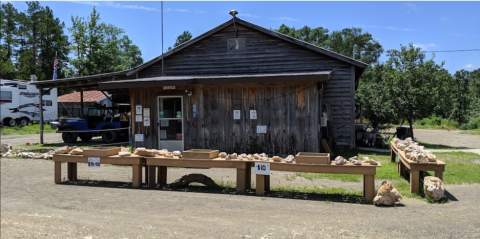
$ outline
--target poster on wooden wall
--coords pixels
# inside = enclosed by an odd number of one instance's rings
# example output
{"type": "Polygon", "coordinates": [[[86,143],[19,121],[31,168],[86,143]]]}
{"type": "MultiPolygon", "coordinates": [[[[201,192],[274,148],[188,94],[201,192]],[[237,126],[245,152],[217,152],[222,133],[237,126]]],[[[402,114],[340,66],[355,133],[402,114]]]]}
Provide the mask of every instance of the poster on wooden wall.
{"type": "Polygon", "coordinates": [[[142,134],[135,134],[135,142],[143,142],[144,140],[144,135],[142,134]]]}
{"type": "Polygon", "coordinates": [[[135,107],[136,111],[136,114],[140,114],[141,116],[142,112],[142,105],[136,105],[136,109],[135,107]]]}
{"type": "Polygon", "coordinates": [[[146,118],[145,116],[144,121],[144,126],[150,126],[150,118],[146,118]]]}
{"type": "Polygon", "coordinates": [[[257,119],[257,114],[256,110],[250,110],[250,119],[257,119]]]}
{"type": "Polygon", "coordinates": [[[136,115],[135,120],[136,118],[135,122],[143,122],[142,117],[142,115],[136,115]]]}
{"type": "Polygon", "coordinates": [[[240,119],[241,117],[241,111],[239,110],[234,110],[233,113],[234,111],[233,118],[236,119],[240,119]]]}
{"type": "Polygon", "coordinates": [[[150,116],[150,109],[149,108],[145,108],[143,109],[144,115],[145,118],[149,118],[150,116]]]}

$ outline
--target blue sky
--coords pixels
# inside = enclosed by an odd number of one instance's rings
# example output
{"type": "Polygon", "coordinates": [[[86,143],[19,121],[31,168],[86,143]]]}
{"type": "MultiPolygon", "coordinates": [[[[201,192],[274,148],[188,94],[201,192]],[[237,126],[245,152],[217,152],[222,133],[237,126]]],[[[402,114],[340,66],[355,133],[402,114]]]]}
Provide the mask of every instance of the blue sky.
{"type": "MultiPolygon", "coordinates": [[[[427,51],[480,49],[480,2],[288,2],[225,2],[177,2],[163,1],[164,17],[164,50],[173,45],[176,37],[185,30],[189,30],[195,37],[213,28],[230,19],[229,10],[236,9],[239,13],[239,18],[267,28],[276,29],[283,23],[291,27],[300,28],[306,25],[312,28],[321,26],[332,31],[354,26],[372,34],[385,49],[400,49],[400,44],[407,45],[411,42],[427,51]]],[[[145,62],[161,54],[161,1],[119,1],[115,2],[95,1],[42,1],[41,6],[49,6],[57,17],[64,21],[67,27],[71,25],[71,16],[89,17],[94,5],[100,14],[101,20],[124,29],[134,44],[140,47],[145,62]]],[[[480,51],[435,53],[435,62],[445,61],[445,68],[451,73],[463,69],[471,71],[480,67],[480,51]]],[[[27,8],[25,2],[11,2],[21,12],[27,8]]],[[[383,62],[387,59],[384,53],[381,59],[383,62]]],[[[427,53],[427,57],[431,57],[432,53],[427,53]]]]}

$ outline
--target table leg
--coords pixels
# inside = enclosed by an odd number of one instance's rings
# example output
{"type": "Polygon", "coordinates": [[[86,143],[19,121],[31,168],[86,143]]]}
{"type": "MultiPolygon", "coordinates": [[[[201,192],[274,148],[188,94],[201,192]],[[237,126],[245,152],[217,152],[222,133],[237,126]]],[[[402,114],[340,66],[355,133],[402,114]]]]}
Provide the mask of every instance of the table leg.
{"type": "Polygon", "coordinates": [[[132,182],[132,186],[135,188],[139,188],[141,187],[142,175],[142,165],[138,164],[133,164],[132,167],[132,173],[133,177],[132,182]]]}
{"type": "Polygon", "coordinates": [[[144,175],[145,179],[145,182],[148,186],[148,182],[149,174],[147,165],[143,164],[145,165],[142,165],[142,169],[145,168],[145,177],[144,175]]]}
{"type": "Polygon", "coordinates": [[[55,161],[54,164],[54,180],[56,184],[62,183],[61,182],[61,162],[59,161],[55,161]]]}
{"type": "Polygon", "coordinates": [[[270,175],[265,175],[265,191],[268,192],[270,191],[270,175]]]}
{"type": "Polygon", "coordinates": [[[435,171],[435,177],[437,177],[441,180],[443,181],[443,171],[435,171]]]}
{"type": "Polygon", "coordinates": [[[155,171],[157,167],[149,165],[148,167],[147,165],[148,175],[148,187],[151,188],[155,188],[156,184],[156,180],[155,179],[156,173],[155,171]]]}
{"type": "Polygon", "coordinates": [[[167,166],[159,166],[158,169],[157,183],[159,184],[160,188],[163,188],[167,183],[167,166]]]}
{"type": "Polygon", "coordinates": [[[396,161],[396,154],[392,148],[391,150],[391,161],[392,163],[396,161]]]}
{"type": "Polygon", "coordinates": [[[374,180],[375,176],[373,175],[364,175],[364,197],[369,200],[373,200],[375,196],[375,185],[374,180]]]}
{"type": "Polygon", "coordinates": [[[68,180],[75,181],[77,180],[77,163],[73,163],[69,162],[67,164],[67,176],[68,180]]]}
{"type": "Polygon", "coordinates": [[[399,174],[403,176],[404,175],[406,174],[406,168],[402,161],[399,161],[398,163],[399,167],[398,165],[399,169],[399,174]]]}
{"type": "Polygon", "coordinates": [[[251,177],[252,163],[246,163],[246,176],[245,181],[246,189],[251,189],[251,177]]]}
{"type": "Polygon", "coordinates": [[[419,193],[419,171],[412,171],[411,169],[410,174],[410,192],[413,193],[419,193]]]}
{"type": "Polygon", "coordinates": [[[265,192],[265,175],[256,174],[256,195],[259,196],[263,196],[265,192]]]}
{"type": "Polygon", "coordinates": [[[246,174],[247,169],[243,169],[237,168],[236,185],[236,192],[238,193],[242,193],[245,191],[246,185],[246,174]]]}

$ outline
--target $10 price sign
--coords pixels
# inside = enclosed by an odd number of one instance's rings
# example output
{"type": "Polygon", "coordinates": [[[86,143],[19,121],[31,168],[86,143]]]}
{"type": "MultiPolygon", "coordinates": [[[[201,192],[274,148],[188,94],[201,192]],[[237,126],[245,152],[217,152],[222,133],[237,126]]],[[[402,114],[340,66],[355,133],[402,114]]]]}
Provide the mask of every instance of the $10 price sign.
{"type": "Polygon", "coordinates": [[[266,175],[270,175],[270,163],[265,163],[255,162],[255,174],[266,175]]]}
{"type": "Polygon", "coordinates": [[[88,157],[88,167],[92,167],[99,168],[100,166],[100,158],[98,157],[88,157]]]}

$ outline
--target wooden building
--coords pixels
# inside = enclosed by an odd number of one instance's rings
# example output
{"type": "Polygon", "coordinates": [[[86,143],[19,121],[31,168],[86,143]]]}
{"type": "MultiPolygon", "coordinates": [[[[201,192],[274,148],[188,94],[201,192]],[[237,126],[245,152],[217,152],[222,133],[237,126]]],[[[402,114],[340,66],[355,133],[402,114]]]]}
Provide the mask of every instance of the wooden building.
{"type": "Polygon", "coordinates": [[[359,78],[368,65],[358,61],[253,24],[237,18],[233,18],[213,29],[132,70],[95,76],[82,77],[37,83],[41,87],[59,87],[63,84],[85,90],[92,89],[129,92],[132,111],[132,127],[133,147],[162,148],[185,150],[195,148],[217,149],[228,152],[262,152],[278,154],[292,154],[298,152],[318,152],[322,150],[321,140],[330,135],[337,146],[350,148],[354,147],[355,93],[359,78]],[[329,129],[320,126],[323,113],[328,115],[329,129]]]}

